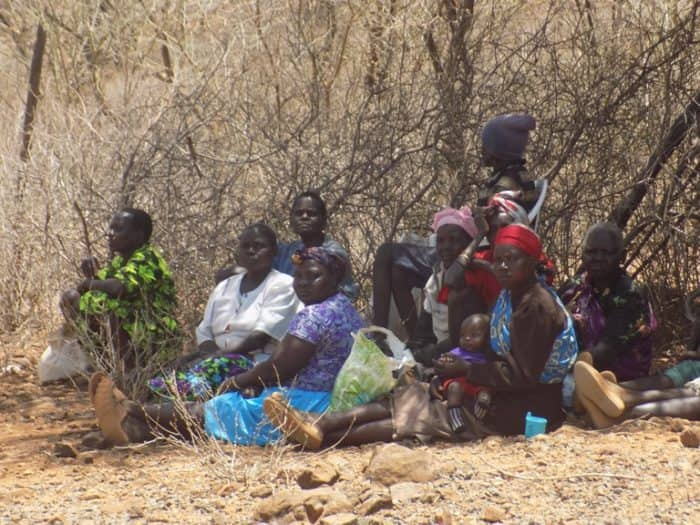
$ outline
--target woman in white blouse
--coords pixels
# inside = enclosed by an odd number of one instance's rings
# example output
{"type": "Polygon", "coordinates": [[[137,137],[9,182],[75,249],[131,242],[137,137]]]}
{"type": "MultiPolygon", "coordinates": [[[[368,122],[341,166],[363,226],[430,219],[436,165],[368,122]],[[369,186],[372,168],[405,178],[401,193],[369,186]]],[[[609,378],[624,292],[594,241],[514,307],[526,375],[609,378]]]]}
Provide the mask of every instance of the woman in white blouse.
{"type": "Polygon", "coordinates": [[[293,278],[272,268],[272,264],[277,251],[277,241],[274,231],[264,224],[258,223],[244,229],[239,238],[238,260],[245,271],[222,281],[216,287],[209,298],[203,318],[196,331],[198,351],[187,355],[177,363],[175,372],[165,376],[152,379],[148,384],[153,392],[168,396],[175,392],[187,399],[196,399],[210,396],[225,379],[240,373],[269,358],[286,332],[290,321],[301,305],[292,288],[293,278]]]}

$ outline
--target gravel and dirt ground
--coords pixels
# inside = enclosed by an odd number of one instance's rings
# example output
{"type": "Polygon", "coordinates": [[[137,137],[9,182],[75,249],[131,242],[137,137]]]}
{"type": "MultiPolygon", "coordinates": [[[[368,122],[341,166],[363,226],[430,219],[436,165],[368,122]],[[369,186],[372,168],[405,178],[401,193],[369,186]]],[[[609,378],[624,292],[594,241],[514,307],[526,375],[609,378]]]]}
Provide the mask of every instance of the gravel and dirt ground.
{"type": "MultiPolygon", "coordinates": [[[[126,448],[101,450],[81,443],[96,427],[85,389],[69,385],[39,386],[34,372],[28,366],[0,378],[0,523],[216,523],[290,523],[369,524],[392,523],[424,524],[515,523],[560,524],[581,523],[700,523],[700,448],[686,448],[679,440],[683,428],[700,429],[700,423],[669,419],[633,420],[608,431],[589,431],[569,423],[555,433],[526,441],[523,437],[493,438],[467,445],[438,444],[430,447],[376,445],[319,453],[302,453],[285,446],[262,448],[225,446],[206,440],[191,446],[164,441],[126,448]]],[[[14,352],[20,364],[31,365],[42,350],[38,343],[14,352]]]]}

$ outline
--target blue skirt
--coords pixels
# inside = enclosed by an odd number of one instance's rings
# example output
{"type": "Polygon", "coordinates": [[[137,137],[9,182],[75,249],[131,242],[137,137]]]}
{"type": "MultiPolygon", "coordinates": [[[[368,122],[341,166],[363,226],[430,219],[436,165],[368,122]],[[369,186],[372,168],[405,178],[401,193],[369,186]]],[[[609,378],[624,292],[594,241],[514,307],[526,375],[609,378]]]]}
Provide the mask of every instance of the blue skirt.
{"type": "Polygon", "coordinates": [[[205,403],[204,408],[205,430],[208,435],[233,444],[246,445],[265,445],[277,442],[281,439],[281,434],[269,421],[264,413],[263,402],[266,397],[280,390],[288,400],[291,406],[302,411],[320,413],[325,412],[330,404],[331,392],[316,392],[290,388],[274,388],[265,388],[257,398],[245,398],[237,392],[232,392],[217,396],[205,403]]]}

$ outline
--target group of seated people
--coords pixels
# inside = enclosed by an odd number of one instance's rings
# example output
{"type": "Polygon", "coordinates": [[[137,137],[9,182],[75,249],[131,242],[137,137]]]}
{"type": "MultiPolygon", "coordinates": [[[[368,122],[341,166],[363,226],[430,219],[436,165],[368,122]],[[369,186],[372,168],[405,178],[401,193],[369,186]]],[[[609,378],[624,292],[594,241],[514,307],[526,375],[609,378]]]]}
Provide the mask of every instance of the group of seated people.
{"type": "MultiPolygon", "coordinates": [[[[153,225],[147,213],[133,208],[121,209],[111,220],[108,237],[113,259],[101,271],[93,258],[82,263],[85,280],[61,296],[61,311],[93,348],[111,344],[125,369],[158,363],[162,371],[147,382],[152,396],[146,403],[128,399],[110,375],[99,370],[90,379],[89,392],[101,430],[113,445],[144,441],[165,430],[188,438],[198,431],[235,444],[269,444],[285,437],[310,449],[411,438],[457,440],[523,433],[527,412],[547,419],[547,431],[557,429],[567,416],[564,409],[585,411],[598,429],[644,413],[700,419],[700,397],[685,384],[700,376],[700,361],[689,359],[660,375],[649,376],[652,358],[651,337],[657,324],[645,293],[623,269],[624,245],[621,230],[612,223],[595,223],[585,235],[580,272],[554,291],[554,263],[544,254],[541,240],[534,229],[537,192],[525,169],[524,151],[535,122],[529,115],[497,115],[482,129],[483,162],[494,169],[474,208],[444,208],[433,219],[434,245],[384,244],[378,251],[373,268],[373,325],[388,326],[390,301],[394,301],[420,371],[414,380],[401,382],[387,395],[344,412],[328,411],[333,385],[353,346],[353,334],[367,324],[353,304],[358,294],[345,248],[324,234],[328,218],[325,204],[317,192],[305,191],[292,202],[290,220],[299,240],[279,244],[272,228],[259,222],[243,229],[238,240],[237,267],[220,271],[196,333],[197,350],[180,356],[172,355],[182,332],[174,317],[175,295],[170,269],[149,241],[153,225]],[[417,307],[411,289],[423,289],[422,307],[417,307]]],[[[695,328],[690,350],[700,351],[700,330],[695,328]]]]}

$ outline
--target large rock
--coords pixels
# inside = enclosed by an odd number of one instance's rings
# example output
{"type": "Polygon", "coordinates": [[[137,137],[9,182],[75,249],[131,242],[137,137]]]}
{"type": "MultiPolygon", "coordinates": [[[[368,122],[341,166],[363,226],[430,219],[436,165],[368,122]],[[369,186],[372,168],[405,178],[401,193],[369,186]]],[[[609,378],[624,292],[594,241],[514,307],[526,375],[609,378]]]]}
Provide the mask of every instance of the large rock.
{"type": "Polygon", "coordinates": [[[310,489],[325,485],[331,485],[337,481],[339,477],[339,473],[334,466],[326,462],[311,465],[300,472],[296,479],[299,486],[303,489],[310,489]]]}
{"type": "Polygon", "coordinates": [[[257,510],[257,518],[265,521],[291,514],[297,519],[305,518],[313,523],[321,516],[342,513],[351,511],[353,506],[350,500],[344,494],[329,487],[320,487],[312,490],[305,490],[291,489],[278,492],[260,503],[257,510]]]}
{"type": "Polygon", "coordinates": [[[395,444],[389,444],[377,448],[374,455],[371,459],[366,474],[371,479],[387,486],[406,481],[419,482],[431,481],[437,477],[436,459],[431,453],[423,449],[411,449],[395,444]]]}

